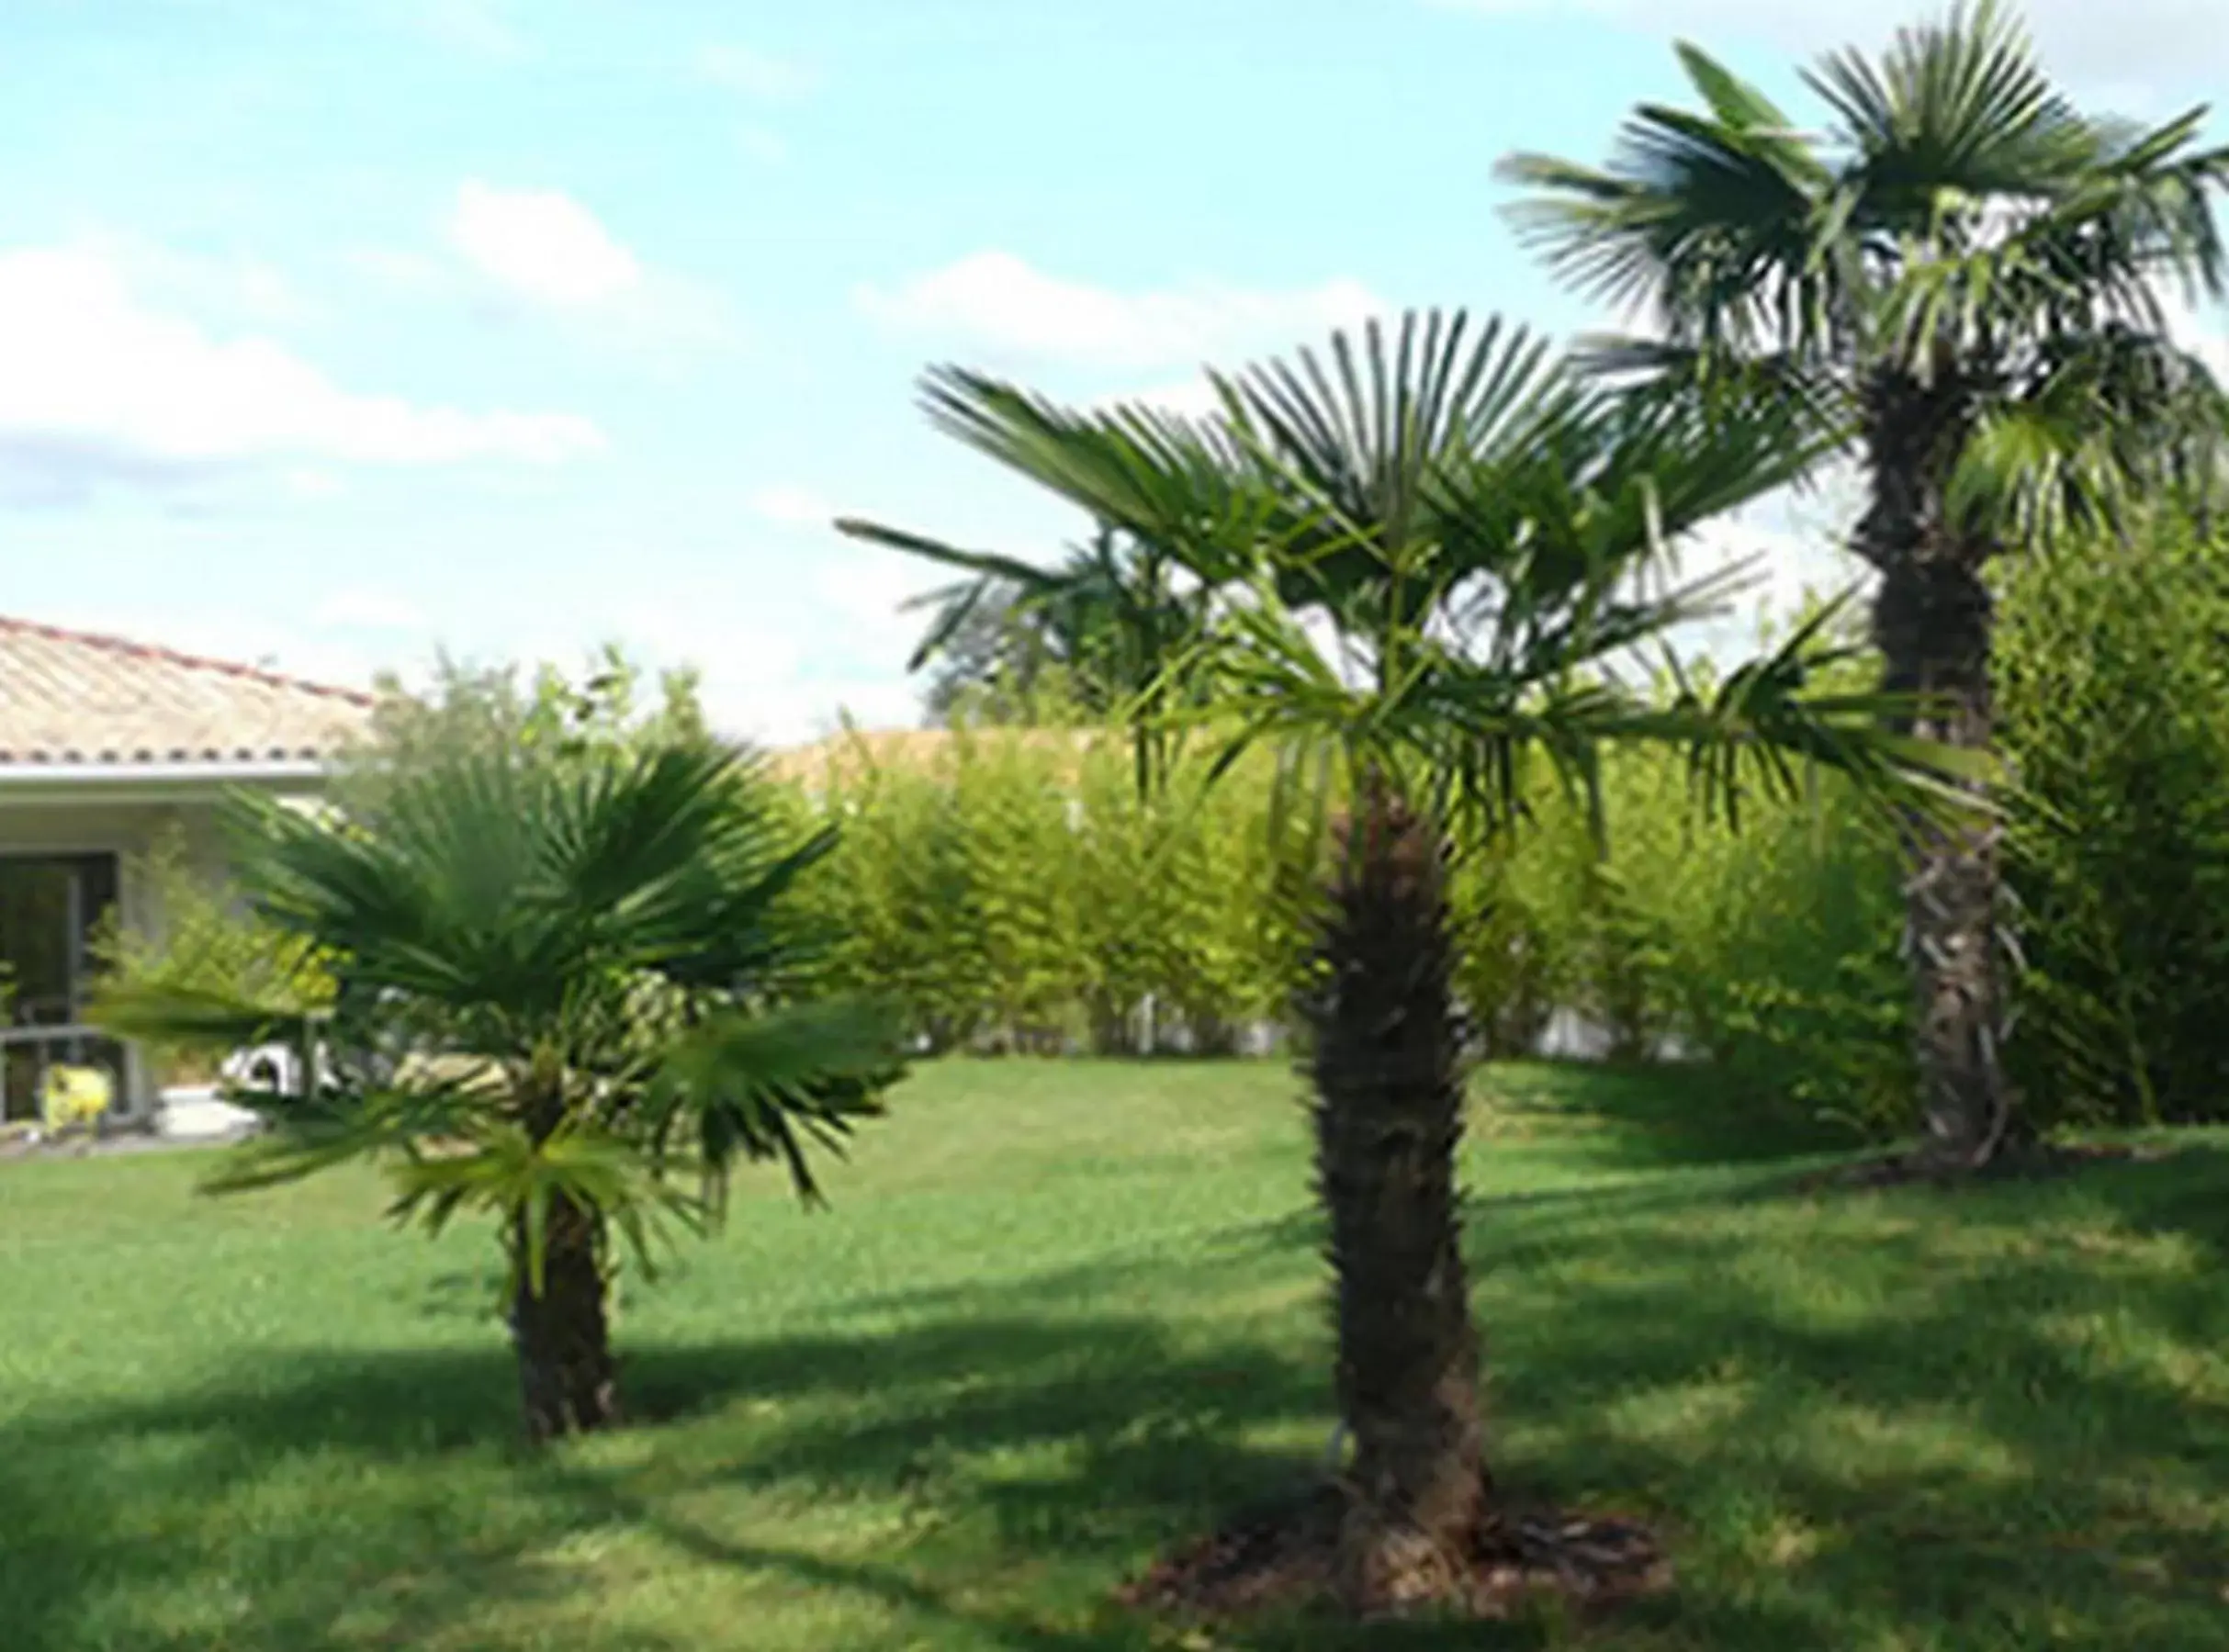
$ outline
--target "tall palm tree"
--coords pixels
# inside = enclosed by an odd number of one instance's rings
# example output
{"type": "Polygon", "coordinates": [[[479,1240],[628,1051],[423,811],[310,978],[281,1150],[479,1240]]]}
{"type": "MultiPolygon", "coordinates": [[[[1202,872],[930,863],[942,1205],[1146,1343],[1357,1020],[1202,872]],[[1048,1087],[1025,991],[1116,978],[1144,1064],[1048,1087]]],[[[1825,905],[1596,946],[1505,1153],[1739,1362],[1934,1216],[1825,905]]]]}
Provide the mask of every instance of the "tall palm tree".
{"type": "MultiPolygon", "coordinates": [[[[377,807],[349,817],[308,815],[261,799],[233,804],[238,880],[254,915],[321,966],[337,989],[297,1094],[241,1093],[268,1129],[210,1184],[219,1191],[264,1186],[358,1157],[378,1161],[393,1179],[396,1217],[438,1231],[462,1210],[493,1215],[500,1228],[525,1424],[536,1440],[608,1426],[621,1416],[606,1298],[621,1241],[646,1271],[673,1224],[698,1229],[720,1216],[728,1173],[742,1160],[780,1160],[809,1198],[808,1139],[832,1143],[875,1106],[894,1070],[889,1040],[863,1009],[795,1002],[788,985],[809,938],[784,915],[783,892],[830,844],[793,832],[747,760],[692,740],[638,749],[532,742],[438,748],[378,777],[377,807]]],[[[259,1001],[159,984],[112,990],[99,1018],[123,1035],[231,1048],[303,1035],[299,1005],[276,989],[259,1001]]]]}
{"type": "Polygon", "coordinates": [[[1697,781],[1720,800],[1793,779],[1792,752],[1889,784],[1917,750],[1878,732],[1876,698],[1805,699],[1815,631],[1729,675],[1720,691],[1658,699],[1625,687],[1610,669],[1624,655],[1718,604],[1726,580],[1669,581],[1658,553],[1689,527],[1785,481],[1807,457],[1774,404],[1629,399],[1576,382],[1521,330],[1428,314],[1217,380],[1223,414],[1196,422],[1141,407],[1075,412],[980,375],[943,368],[928,379],[930,416],[957,438],[1155,549],[1212,596],[1200,657],[1215,686],[1201,714],[1221,731],[1221,760],[1267,742],[1296,773],[1320,764],[1348,800],[1322,905],[1317,984],[1309,995],[1318,1189],[1329,1227],[1340,1417],[1354,1445],[1341,1549],[1343,1592],[1362,1610],[1458,1593],[1492,1525],[1455,1174],[1466,1074],[1449,973],[1456,946],[1444,887],[1449,841],[1478,843],[1514,824],[1523,764],[1537,753],[1591,796],[1601,747],[1620,740],[1676,741],[1690,750],[1697,781]]]}
{"type": "MultiPolygon", "coordinates": [[[[2075,521],[2110,519],[2147,490],[2210,483],[2223,422],[2222,396],[2202,365],[2175,343],[2165,305],[2171,296],[2220,298],[2225,266],[2211,201],[2229,176],[2229,150],[2201,146],[2203,108],[2146,129],[2080,113],[2042,71],[2014,17],[1985,0],[1901,33],[1877,60],[1849,50],[1827,55],[1804,77],[1829,116],[1825,130],[1807,132],[1768,98],[1690,44],[1677,49],[1702,110],[1642,105],[1602,170],[1530,153],[1505,159],[1503,173],[1531,191],[1516,213],[1557,270],[1583,290],[1647,314],[1659,336],[1597,351],[1607,368],[1758,380],[1802,401],[1864,466],[1871,493],[1851,548],[1880,574],[1872,623],[1888,688],[1919,697],[1910,727],[1976,751],[1991,741],[1989,563],[2075,521]]],[[[2007,1017],[1995,834],[1971,819],[1960,827],[1908,829],[1908,934],[1914,972],[1927,1155],[1944,1167],[1982,1163],[2018,1124],[1998,1057],[2007,1017]]]]}

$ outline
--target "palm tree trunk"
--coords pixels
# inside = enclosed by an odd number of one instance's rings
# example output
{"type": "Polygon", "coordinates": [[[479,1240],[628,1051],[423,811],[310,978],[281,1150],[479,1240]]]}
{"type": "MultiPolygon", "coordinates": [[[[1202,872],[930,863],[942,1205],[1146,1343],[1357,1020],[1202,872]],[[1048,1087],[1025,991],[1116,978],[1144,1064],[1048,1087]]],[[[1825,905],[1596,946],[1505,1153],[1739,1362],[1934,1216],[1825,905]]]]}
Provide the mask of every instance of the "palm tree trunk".
{"type": "MultiPolygon", "coordinates": [[[[1948,477],[1971,432],[1967,401],[1953,373],[1943,365],[1927,384],[1902,371],[1883,371],[1869,384],[1867,436],[1873,495],[1852,547],[1882,574],[1873,621],[1888,691],[1928,697],[1922,714],[1903,719],[1903,730],[1969,752],[1987,751],[1993,737],[1991,681],[1994,605],[1983,574],[1996,545],[1957,533],[1949,526],[1948,477]]],[[[1942,824],[1913,816],[1905,823],[1907,948],[1912,967],[1924,1160],[1939,1170],[1978,1169],[2010,1138],[2016,1120],[2000,1054],[2009,1003],[1999,949],[1999,871],[1996,832],[1985,821],[1942,824]]]]}
{"type": "MultiPolygon", "coordinates": [[[[614,1426],[620,1416],[605,1299],[602,1236],[592,1217],[561,1197],[553,1201],[546,1237],[542,1287],[537,1293],[522,1259],[513,1295],[512,1322],[524,1422],[530,1437],[537,1443],[614,1426]]],[[[514,1257],[524,1257],[523,1217],[515,1219],[511,1238],[514,1257]]]]}
{"type": "MultiPolygon", "coordinates": [[[[2008,1138],[2013,1122],[2011,1098],[2000,1058],[2007,999],[1998,937],[1999,872],[1996,830],[1986,822],[1943,823],[1914,819],[1906,826],[1907,944],[1912,962],[1925,1157],[1943,1169],[1971,1169],[1987,1163],[2008,1138]]],[[[1990,664],[1991,601],[1976,560],[1898,566],[1885,577],[1876,604],[1876,632],[1885,654],[1886,688],[1933,696],[1938,708],[1913,721],[1912,732],[1954,747],[1985,751],[1991,742],[1990,664]]]]}
{"type": "Polygon", "coordinates": [[[1462,1261],[1454,1162],[1462,1125],[1464,1072],[1452,992],[1453,950],[1439,833],[1385,788],[1368,788],[1347,829],[1320,945],[1321,980],[1304,1008],[1312,1028],[1319,1192],[1330,1223],[1340,1419],[1354,1445],[1349,1507],[1341,1538],[1342,1589],[1353,1607],[1368,1613],[1447,1595],[1463,1575],[1484,1518],[1489,1492],[1478,1391],[1479,1357],[1462,1261]]]}

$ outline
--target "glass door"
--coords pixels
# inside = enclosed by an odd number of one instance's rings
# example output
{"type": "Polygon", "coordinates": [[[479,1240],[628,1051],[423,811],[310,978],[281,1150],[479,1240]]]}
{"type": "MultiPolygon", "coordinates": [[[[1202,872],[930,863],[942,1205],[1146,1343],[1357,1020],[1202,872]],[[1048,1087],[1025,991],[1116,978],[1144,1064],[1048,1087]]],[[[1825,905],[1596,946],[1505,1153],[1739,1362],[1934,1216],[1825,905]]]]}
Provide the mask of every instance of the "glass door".
{"type": "Polygon", "coordinates": [[[96,1064],[108,1070],[121,1098],[125,1077],[122,1048],[111,1040],[78,1033],[91,985],[90,938],[117,905],[119,882],[118,858],[112,854],[0,856],[0,1002],[6,1008],[0,1045],[0,1121],[37,1117],[45,1071],[55,1062],[96,1064]],[[55,1029],[42,1037],[36,1028],[55,1029]]]}

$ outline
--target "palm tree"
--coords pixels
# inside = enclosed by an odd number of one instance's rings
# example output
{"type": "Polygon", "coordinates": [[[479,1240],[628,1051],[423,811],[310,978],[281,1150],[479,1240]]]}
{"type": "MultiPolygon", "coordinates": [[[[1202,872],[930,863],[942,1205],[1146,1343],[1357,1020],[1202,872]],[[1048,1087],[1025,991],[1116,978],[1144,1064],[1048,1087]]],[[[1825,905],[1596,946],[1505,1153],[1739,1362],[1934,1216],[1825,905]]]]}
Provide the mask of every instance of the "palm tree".
{"type": "MultiPolygon", "coordinates": [[[[609,1426],[620,1414],[606,1298],[621,1241],[647,1273],[655,1240],[717,1219],[727,1176],[739,1161],[778,1159],[810,1198],[806,1140],[833,1143],[876,1104],[895,1069],[881,1026],[862,1009],[794,1002],[789,985],[808,939],[785,913],[783,892],[830,844],[793,832],[748,761],[694,739],[627,749],[614,745],[477,742],[413,755],[365,792],[378,801],[353,816],[313,816],[260,799],[232,804],[240,885],[255,916],[319,964],[334,986],[297,1095],[242,1092],[268,1128],[210,1183],[219,1191],[264,1186],[358,1157],[384,1164],[398,1194],[392,1214],[436,1231],[467,1209],[498,1219],[525,1423],[536,1440],[609,1426]]],[[[99,1013],[117,1032],[170,1044],[236,1047],[303,1035],[299,1003],[278,990],[257,1001],[159,983],[114,989],[99,1013]]]]}
{"type": "MultiPolygon", "coordinates": [[[[1689,44],[1677,49],[1703,110],[1641,106],[1605,169],[1520,153],[1502,169],[1533,193],[1516,208],[1522,226],[1577,287],[1647,314],[1659,337],[1599,349],[1604,367],[1765,382],[1809,407],[1864,465],[1871,494],[1851,547],[1880,575],[1872,620],[1886,685],[1916,707],[1908,727],[1976,752],[1991,742],[1991,561],[2080,520],[2112,520],[2145,491],[2210,482],[2223,420],[2220,390],[2170,333],[2167,298],[2222,295],[2224,265],[2211,198],[2229,176],[2229,150],[2201,147],[2202,107],[2148,129],[2080,113],[2043,73],[2015,19],[1988,0],[1899,35],[1877,61],[1850,50],[1825,56],[1805,78],[1829,117],[1824,132],[1806,132],[1762,93],[1689,44]]],[[[1928,1160],[1945,1169],[1985,1162],[2018,1124],[1998,1057],[2007,1017],[1995,833],[1973,818],[1949,830],[1909,826],[1908,906],[1928,1160]]]]}
{"type": "Polygon", "coordinates": [[[1719,603],[1725,579],[1678,584],[1661,577],[1660,549],[1690,527],[1787,480],[1808,458],[1774,403],[1627,399],[1577,382],[1521,331],[1432,313],[1217,381],[1224,413],[1198,422],[1140,407],[1082,413],[956,368],[930,375],[927,405],[940,428],[1157,551],[1210,595],[1207,636],[1189,667],[1213,672],[1202,719],[1221,731],[1219,764],[1266,743],[1294,774],[1317,767],[1348,800],[1322,905],[1315,987],[1308,995],[1318,1189],[1330,1231],[1339,1415],[1353,1449],[1340,1548],[1343,1593],[1365,1611],[1458,1592],[1493,1527],[1455,1176],[1466,1073],[1449,974],[1456,947],[1445,890],[1449,839],[1477,845],[1515,824],[1523,766],[1537,754],[1590,797],[1603,745],[1629,739],[1680,742],[1708,792],[1731,804],[1746,787],[1790,782],[1795,752],[1885,783],[1904,772],[1914,749],[1879,733],[1877,698],[1804,699],[1817,627],[1728,677],[1717,693],[1654,698],[1621,685],[1617,658],[1719,603]]]}

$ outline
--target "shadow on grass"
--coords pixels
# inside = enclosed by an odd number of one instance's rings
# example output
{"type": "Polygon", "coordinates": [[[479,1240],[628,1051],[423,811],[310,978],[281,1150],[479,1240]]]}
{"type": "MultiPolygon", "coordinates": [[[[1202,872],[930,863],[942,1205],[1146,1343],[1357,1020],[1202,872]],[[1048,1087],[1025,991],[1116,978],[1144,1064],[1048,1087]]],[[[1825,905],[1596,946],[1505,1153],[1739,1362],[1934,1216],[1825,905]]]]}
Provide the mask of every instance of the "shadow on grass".
{"type": "MultiPolygon", "coordinates": [[[[2229,1646],[2229,1301],[2215,1272],[2229,1192],[2229,1154],[2202,1149],[2164,1163],[2095,1170],[2063,1185],[1765,1207],[1573,1232],[1552,1262],[1587,1285],[1561,1314],[1520,1284],[1503,1288],[1496,1392],[1503,1414],[1542,1424],[1515,1460],[1559,1485],[1623,1489],[1682,1534],[1683,1587],[1658,1624],[1681,1646],[1906,1645],[2006,1651],[2044,1645],[2190,1649],[2229,1646]]],[[[1533,1247],[1484,1223],[1472,1248],[1488,1292],[1511,1255],[1533,1247]]]]}
{"type": "Polygon", "coordinates": [[[1492,1065],[1480,1070],[1474,1083],[1473,1128],[1489,1139],[1544,1136],[1607,1168],[1637,1170],[1708,1165],[1737,1165],[1849,1152],[1863,1145],[1852,1130],[1836,1123],[1805,1118],[1789,1104],[1769,1104],[1707,1064],[1672,1062],[1627,1065],[1546,1061],[1492,1065]]]}
{"type": "Polygon", "coordinates": [[[2155,1175],[2123,1174],[2100,1176],[2095,1183],[2101,1196],[2111,1202],[2132,1231],[2157,1234],[2180,1234],[2219,1263],[2229,1262],[2229,1144],[2212,1140],[2199,1146],[2168,1140],[2163,1143],[2167,1155],[2155,1175]]]}
{"type": "Polygon", "coordinates": [[[546,1623],[582,1625],[550,1643],[590,1648],[736,1646],[687,1623],[623,1630],[593,1622],[597,1579],[553,1561],[553,1551],[582,1533],[624,1534],[664,1556],[881,1601],[964,1644],[1031,1649],[1131,1646],[1135,1624],[1041,1623],[1030,1613],[964,1605],[936,1576],[944,1555],[992,1575],[1045,1556],[1144,1557],[1168,1537],[1210,1524],[1228,1504],[1296,1481],[1306,1465],[1246,1444],[1243,1429],[1317,1409],[1321,1377],[1254,1349],[1183,1353],[1152,1321],[1075,1316],[958,1319],[906,1332],[630,1351],[622,1372],[630,1405],[647,1423],[619,1447],[651,1460],[615,1469],[577,1452],[535,1457],[515,1444],[514,1375],[502,1347],[344,1360],[293,1354],[182,1398],[28,1420],[12,1430],[0,1473],[0,1585],[9,1652],[111,1645],[162,1648],[220,1645],[248,1652],[332,1652],[359,1646],[540,1644],[546,1623]],[[782,1541],[779,1512],[799,1505],[860,1508],[906,1529],[905,1563],[859,1560],[782,1541]],[[732,1517],[723,1524],[686,1512],[709,1500],[732,1517]]]}
{"type": "MultiPolygon", "coordinates": [[[[1257,1280],[1255,1262],[1113,1265],[911,1302],[896,1328],[630,1350],[625,1377],[636,1412],[666,1422],[606,1448],[533,1459],[514,1448],[513,1377],[504,1351],[267,1358],[189,1395],[25,1418],[0,1459],[0,1596],[10,1652],[224,1646],[244,1652],[560,1645],[594,1652],[732,1646],[778,1652],[817,1643],[775,1628],[785,1601],[866,1602],[888,1616],[882,1634],[850,1645],[1070,1652],[1170,1645],[1168,1632],[1113,1613],[1106,1593],[1162,1545],[1301,1477],[1311,1465],[1261,1439],[1303,1440],[1323,1419],[1327,1378],[1300,1338],[1272,1347],[1212,1331],[1219,1264],[1257,1280]],[[1187,1300],[1185,1322],[1095,1310],[1094,1300],[1148,1285],[1187,1300]],[[743,1613],[705,1621],[707,1598],[743,1613]]],[[[1873,1646],[2000,1652],[2047,1645],[2196,1652],[2228,1645],[2229,1309],[2216,1277],[2229,1152],[2100,1171],[2064,1188],[1728,1208],[1707,1192],[1679,1200],[1617,1187],[1556,1209],[1482,1207],[1470,1241],[1509,1487],[1647,1513],[1672,1531],[1682,1579],[1674,1595],[1588,1635],[1597,1647],[1776,1652],[1873,1646]]],[[[1372,1629],[1288,1623],[1219,1634],[1228,1648],[1521,1647],[1555,1639],[1545,1626],[1372,1629]]]]}

